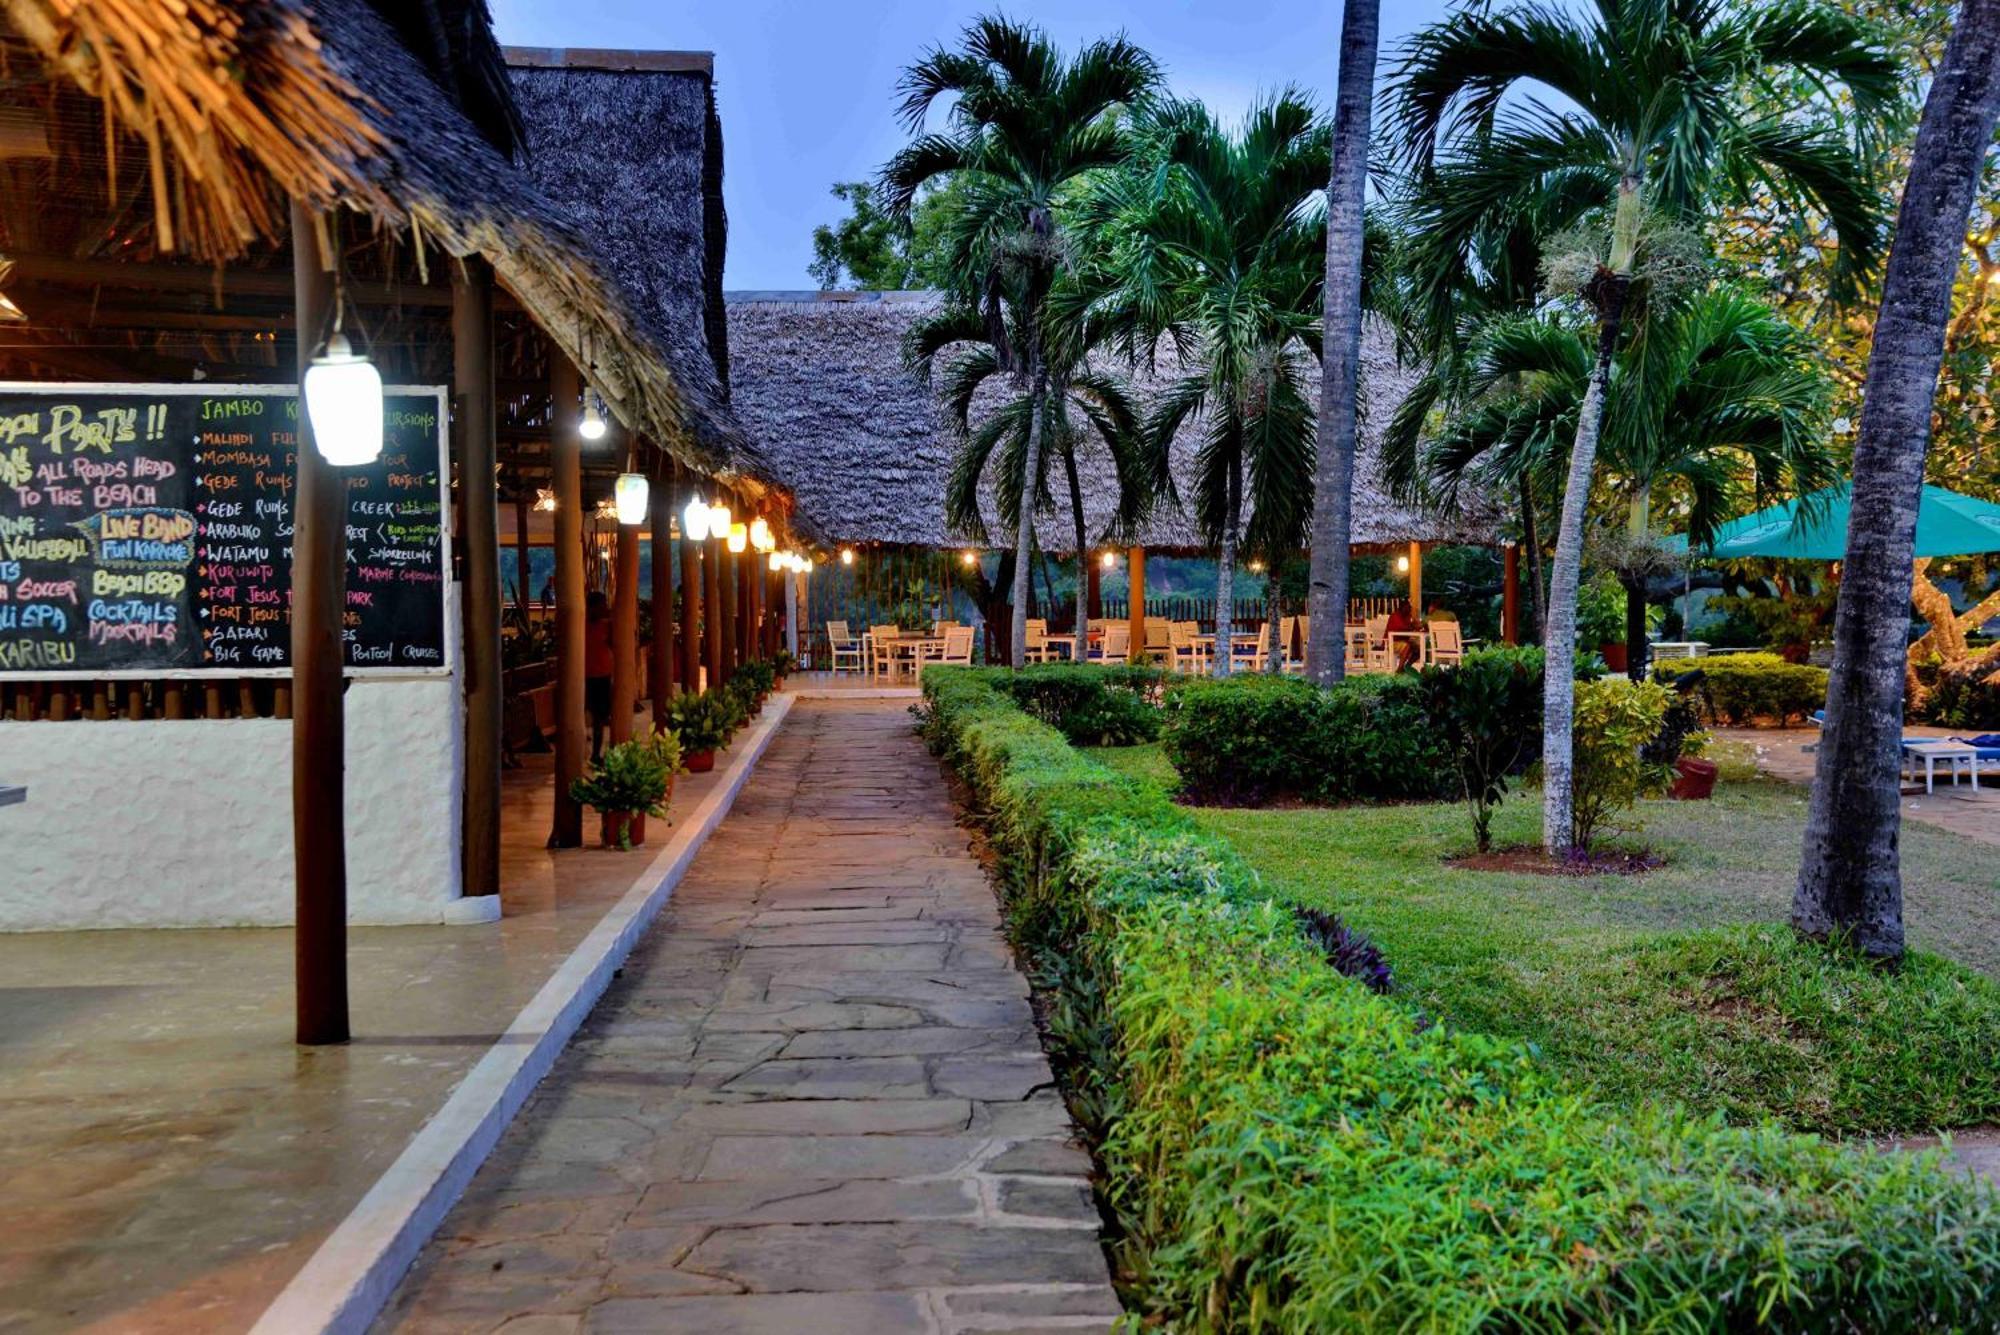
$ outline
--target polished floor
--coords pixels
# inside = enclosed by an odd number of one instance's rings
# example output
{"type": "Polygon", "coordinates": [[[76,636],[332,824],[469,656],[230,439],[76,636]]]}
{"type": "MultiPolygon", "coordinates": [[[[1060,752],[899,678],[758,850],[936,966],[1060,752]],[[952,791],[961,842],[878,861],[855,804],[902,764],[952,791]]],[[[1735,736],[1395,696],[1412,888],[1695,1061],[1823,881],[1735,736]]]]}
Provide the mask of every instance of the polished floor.
{"type": "MultiPolygon", "coordinates": [[[[353,1043],[305,1050],[292,1043],[292,933],[273,929],[78,932],[0,936],[0,1321],[0,1333],[244,1330],[358,1199],[568,953],[647,866],[647,855],[588,848],[552,854],[544,849],[554,784],[546,755],[505,774],[503,920],[482,926],[362,928],[349,932],[353,1043]]],[[[719,775],[681,776],[673,806],[691,811],[719,775]]]]}

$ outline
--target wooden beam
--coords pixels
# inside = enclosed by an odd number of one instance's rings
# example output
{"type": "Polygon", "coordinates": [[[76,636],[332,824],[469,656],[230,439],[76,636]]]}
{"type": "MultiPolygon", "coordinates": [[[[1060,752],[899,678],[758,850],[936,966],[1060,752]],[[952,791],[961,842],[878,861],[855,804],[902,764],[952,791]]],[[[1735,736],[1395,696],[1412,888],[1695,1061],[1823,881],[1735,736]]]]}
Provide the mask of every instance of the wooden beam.
{"type": "Polygon", "coordinates": [[[633,715],[637,707],[638,647],[637,613],[638,609],[639,555],[638,526],[619,522],[616,527],[614,554],[612,628],[613,669],[611,687],[610,743],[615,745],[632,739],[633,715]]]}
{"type": "Polygon", "coordinates": [[[503,689],[501,666],[501,613],[499,520],[495,467],[495,402],[492,385],[492,271],[484,258],[473,256],[450,265],[453,296],[454,399],[459,430],[458,491],[461,506],[462,600],[464,640],[465,758],[461,894],[467,898],[498,894],[500,885],[500,834],[503,689]]]}
{"type": "MultiPolygon", "coordinates": [[[[342,1044],[350,1038],[346,949],[346,876],[344,826],[343,604],[346,557],[347,486],[344,477],[318,453],[307,413],[299,413],[293,543],[291,651],[293,667],[292,792],[295,887],[295,988],[297,1041],[303,1045],[342,1044]]],[[[334,315],[333,275],[322,262],[318,238],[323,219],[296,200],[291,209],[298,325],[304,333],[296,352],[303,404],[303,375],[334,315]]]]}
{"type": "Polygon", "coordinates": [[[702,626],[707,689],[716,689],[723,683],[725,669],[724,626],[724,601],[722,597],[722,565],[725,547],[723,542],[712,537],[702,544],[701,565],[703,600],[702,626]]]}
{"type": "Polygon", "coordinates": [[[1423,589],[1423,551],[1420,543],[1413,541],[1408,544],[1408,594],[1412,616],[1421,624],[1424,620],[1423,589]]]}
{"type": "MultiPolygon", "coordinates": [[[[741,582],[738,556],[729,550],[726,539],[716,545],[719,556],[719,619],[722,641],[722,665],[723,681],[732,676],[742,660],[740,649],[739,630],[741,603],[741,582]]],[[[739,512],[736,504],[731,505],[732,512],[739,512]]]]}
{"type": "Polygon", "coordinates": [[[1129,606],[1128,610],[1130,650],[1133,661],[1137,661],[1146,650],[1145,619],[1145,547],[1134,545],[1128,551],[1129,606]]]}
{"type": "MultiPolygon", "coordinates": [[[[219,292],[223,299],[253,297],[286,299],[293,290],[281,269],[222,268],[155,261],[147,262],[78,259],[44,254],[11,254],[14,265],[14,283],[26,284],[43,283],[208,295],[212,298],[219,292]]],[[[343,295],[350,305],[399,305],[448,309],[452,304],[452,293],[442,285],[424,286],[417,283],[351,280],[343,284],[343,295]]],[[[495,309],[517,312],[523,310],[518,301],[505,291],[495,291],[495,309]]]]}
{"type": "MultiPolygon", "coordinates": [[[[696,692],[701,688],[703,599],[702,544],[689,538],[684,534],[680,542],[681,586],[681,602],[678,632],[681,661],[680,686],[683,691],[696,692]]],[[[673,505],[682,509],[695,493],[690,484],[675,489],[673,505]]],[[[675,477],[682,478],[686,475],[676,466],[675,477]]]]}
{"type": "Polygon", "coordinates": [[[555,848],[577,847],[582,841],[582,808],[570,796],[570,784],[582,776],[588,746],[585,713],[585,592],[579,423],[582,384],[577,369],[558,350],[551,349],[551,385],[557,429],[553,442],[553,487],[554,493],[557,683],[554,818],[547,846],[555,848]]]}

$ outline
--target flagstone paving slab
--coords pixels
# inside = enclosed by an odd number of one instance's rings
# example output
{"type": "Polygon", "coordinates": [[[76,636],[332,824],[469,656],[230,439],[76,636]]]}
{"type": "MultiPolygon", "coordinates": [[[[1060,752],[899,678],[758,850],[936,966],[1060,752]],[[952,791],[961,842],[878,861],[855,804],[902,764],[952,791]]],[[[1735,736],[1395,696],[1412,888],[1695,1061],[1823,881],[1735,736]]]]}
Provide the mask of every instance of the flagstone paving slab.
{"type": "Polygon", "coordinates": [[[937,767],[915,740],[901,700],[802,699],[733,813],[704,850],[664,914],[398,1291],[378,1328],[404,1332],[813,1332],[817,1335],[1106,1330],[1120,1313],[1100,1245],[1089,1167],[1038,1043],[1026,984],[1005,945],[992,890],[969,849],[937,767]]]}

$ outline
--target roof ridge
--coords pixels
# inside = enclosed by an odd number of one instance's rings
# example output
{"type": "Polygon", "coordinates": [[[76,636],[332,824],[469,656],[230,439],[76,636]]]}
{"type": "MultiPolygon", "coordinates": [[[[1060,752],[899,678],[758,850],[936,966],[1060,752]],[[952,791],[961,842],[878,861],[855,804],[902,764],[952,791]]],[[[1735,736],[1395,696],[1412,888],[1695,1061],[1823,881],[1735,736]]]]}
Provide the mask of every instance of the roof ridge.
{"type": "Polygon", "coordinates": [[[713,77],[714,55],[713,51],[504,45],[501,49],[504,60],[510,66],[524,68],[558,68],[616,72],[667,73],[695,73],[713,77]]]}

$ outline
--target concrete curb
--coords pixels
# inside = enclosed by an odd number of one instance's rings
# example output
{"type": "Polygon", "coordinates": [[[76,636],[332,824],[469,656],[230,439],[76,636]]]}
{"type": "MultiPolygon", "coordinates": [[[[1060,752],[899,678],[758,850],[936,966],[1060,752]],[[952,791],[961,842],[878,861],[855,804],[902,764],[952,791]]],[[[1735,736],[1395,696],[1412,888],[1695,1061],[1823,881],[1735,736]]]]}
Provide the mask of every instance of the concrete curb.
{"type": "Polygon", "coordinates": [[[663,908],[704,842],[724,818],[794,703],[792,695],[781,693],[736,749],[723,783],[709,793],[625,894],[584,938],[392,1164],[262,1314],[251,1335],[363,1332],[373,1322],[414,1260],[465,1189],[506,1128],[579,1027],[641,936],[663,908]]]}

